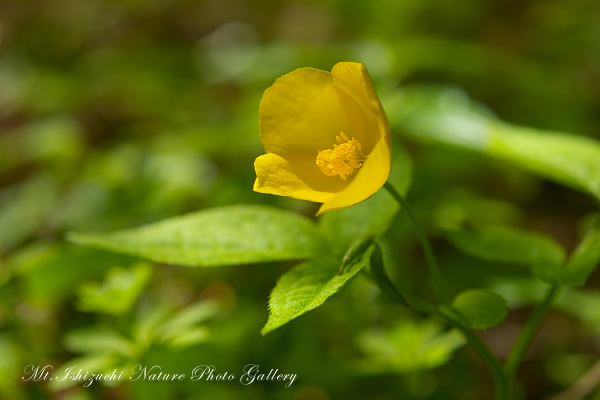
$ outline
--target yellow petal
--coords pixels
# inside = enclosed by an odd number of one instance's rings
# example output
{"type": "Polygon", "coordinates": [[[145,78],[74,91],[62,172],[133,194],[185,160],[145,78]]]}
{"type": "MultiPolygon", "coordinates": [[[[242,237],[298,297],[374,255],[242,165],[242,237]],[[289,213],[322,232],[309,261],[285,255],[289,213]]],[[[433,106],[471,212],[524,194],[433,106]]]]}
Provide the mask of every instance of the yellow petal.
{"type": "Polygon", "coordinates": [[[354,97],[357,102],[366,110],[371,110],[378,113],[384,111],[376,94],[365,66],[361,63],[353,62],[340,62],[333,67],[331,72],[336,88],[344,90],[349,94],[354,97]]]}
{"type": "Polygon", "coordinates": [[[350,206],[365,200],[379,190],[389,177],[391,166],[391,137],[387,118],[374,90],[365,67],[359,63],[343,62],[335,65],[331,73],[311,68],[301,68],[281,77],[265,92],[261,101],[259,113],[261,140],[268,154],[258,157],[255,162],[257,177],[254,187],[255,191],[291,197],[323,203],[318,214],[350,206]],[[335,137],[343,133],[348,138],[356,138],[360,143],[366,158],[361,167],[344,180],[337,176],[327,176],[316,166],[316,157],[319,151],[330,149],[337,141],[335,137]]]}
{"type": "Polygon", "coordinates": [[[338,90],[341,102],[347,110],[355,110],[347,115],[361,124],[361,128],[367,130],[366,136],[372,141],[363,143],[363,148],[369,146],[367,158],[353,180],[333,197],[321,206],[317,215],[353,205],[365,200],[375,193],[384,185],[388,178],[391,170],[391,137],[388,120],[382,107],[375,93],[365,67],[359,63],[337,63],[332,70],[335,86],[338,90]],[[362,119],[357,117],[362,110],[362,119]]]}
{"type": "Polygon", "coordinates": [[[300,68],[277,79],[275,83],[264,92],[259,108],[260,137],[266,152],[280,154],[288,152],[304,152],[316,155],[319,150],[328,149],[336,142],[336,135],[343,131],[350,137],[354,136],[361,140],[356,134],[351,121],[347,117],[340,104],[331,73],[326,71],[310,68],[300,68]]]}
{"type": "Polygon", "coordinates": [[[357,137],[363,146],[363,150],[367,155],[384,135],[388,143],[391,139],[388,120],[373,87],[366,68],[362,63],[350,62],[340,62],[333,67],[331,73],[338,98],[347,117],[351,120],[355,130],[362,133],[361,138],[357,137]]]}
{"type": "Polygon", "coordinates": [[[322,174],[315,163],[314,156],[298,154],[287,154],[285,158],[272,152],[258,157],[254,164],[257,177],[254,184],[254,191],[262,193],[293,197],[299,199],[323,203],[333,198],[336,192],[340,191],[346,183],[335,177],[328,177],[322,174]]]}

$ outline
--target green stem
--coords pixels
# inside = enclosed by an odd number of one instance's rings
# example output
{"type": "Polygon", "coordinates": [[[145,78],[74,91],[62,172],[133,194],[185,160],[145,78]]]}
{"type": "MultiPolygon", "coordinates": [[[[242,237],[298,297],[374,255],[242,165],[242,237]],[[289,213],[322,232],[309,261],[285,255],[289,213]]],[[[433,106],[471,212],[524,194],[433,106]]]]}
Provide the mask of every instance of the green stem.
{"type": "MultiPolygon", "coordinates": [[[[496,389],[495,396],[497,400],[508,400],[509,382],[505,373],[501,365],[485,343],[468,327],[439,311],[436,306],[420,299],[410,298],[409,302],[415,309],[440,316],[449,322],[461,331],[467,342],[489,369],[494,379],[496,389]]],[[[406,213],[411,221],[424,250],[430,274],[431,274],[433,285],[440,304],[445,305],[452,311],[452,308],[445,293],[441,272],[433,251],[425,232],[418,221],[408,202],[388,181],[384,186],[388,192],[392,195],[406,213]]]]}
{"type": "Polygon", "coordinates": [[[434,289],[439,302],[445,305],[449,305],[449,302],[444,290],[441,272],[428,239],[424,231],[407,201],[388,181],[384,185],[385,189],[392,195],[406,213],[411,221],[425,253],[427,263],[432,280],[434,289]]]}
{"type": "Polygon", "coordinates": [[[500,363],[487,346],[472,330],[459,324],[454,324],[462,333],[473,350],[477,353],[480,358],[486,365],[490,371],[494,379],[495,387],[495,398],[498,400],[509,400],[509,381],[500,363]]]}
{"type": "Polygon", "coordinates": [[[550,307],[554,300],[560,292],[560,287],[557,285],[553,285],[548,290],[542,302],[538,305],[522,330],[513,347],[507,359],[505,366],[505,372],[511,382],[512,382],[532,340],[546,312],[550,307]]]}
{"type": "Polygon", "coordinates": [[[495,386],[495,398],[499,400],[508,400],[509,388],[509,381],[500,363],[488,347],[475,332],[439,310],[436,306],[420,299],[409,297],[409,302],[413,307],[419,311],[436,315],[444,319],[461,332],[469,345],[475,352],[490,371],[494,380],[495,386]]]}

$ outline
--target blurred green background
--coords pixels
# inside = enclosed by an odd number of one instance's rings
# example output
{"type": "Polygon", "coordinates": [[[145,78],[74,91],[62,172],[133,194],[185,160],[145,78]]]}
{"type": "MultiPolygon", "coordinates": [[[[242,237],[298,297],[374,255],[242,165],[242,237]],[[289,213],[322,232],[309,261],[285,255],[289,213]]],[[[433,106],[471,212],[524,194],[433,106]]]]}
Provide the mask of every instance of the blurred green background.
{"type": "MultiPolygon", "coordinates": [[[[591,197],[457,147],[423,142],[399,116],[412,98],[427,99],[416,106],[416,114],[433,106],[469,103],[480,112],[519,125],[598,137],[600,118],[600,4],[590,0],[487,1],[407,0],[370,2],[326,1],[56,0],[0,1],[0,399],[299,399],[489,399],[490,379],[476,357],[437,321],[420,319],[385,301],[372,283],[362,277],[322,307],[262,338],[259,331],[266,321],[268,294],[280,275],[294,264],[278,263],[215,269],[189,268],[154,264],[66,243],[66,231],[101,231],[125,228],[209,207],[241,203],[265,203],[313,216],[316,204],[252,193],[254,158],[263,152],[258,135],[258,105],[263,91],[279,76],[301,66],[329,69],[338,61],[361,61],[367,66],[391,122],[395,142],[408,148],[415,167],[410,197],[434,237],[434,245],[454,291],[488,284],[502,291],[515,310],[504,324],[481,333],[492,349],[504,358],[541,287],[522,269],[478,261],[459,253],[435,232],[456,215],[457,206],[466,206],[482,220],[517,225],[551,235],[568,249],[575,247],[580,229],[597,205],[591,197]],[[218,370],[237,371],[250,362],[300,375],[290,389],[276,383],[243,386],[229,383],[132,383],[115,386],[21,382],[25,365],[127,366],[140,362],[186,371],[199,364],[214,364],[218,370]]],[[[547,319],[520,372],[521,392],[533,400],[564,391],[597,362],[600,346],[600,274],[594,274],[585,289],[568,294],[547,319]]],[[[423,259],[409,225],[400,217],[384,240],[388,269],[402,288],[420,287],[426,278],[423,259]]]]}

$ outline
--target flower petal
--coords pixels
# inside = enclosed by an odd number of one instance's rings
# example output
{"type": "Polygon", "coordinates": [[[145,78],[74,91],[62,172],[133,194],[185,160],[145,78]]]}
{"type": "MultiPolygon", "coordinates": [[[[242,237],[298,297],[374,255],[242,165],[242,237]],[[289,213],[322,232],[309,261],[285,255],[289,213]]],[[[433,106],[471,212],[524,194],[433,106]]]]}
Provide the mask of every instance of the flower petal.
{"type": "Polygon", "coordinates": [[[366,154],[370,152],[377,142],[381,139],[382,135],[389,141],[390,139],[388,120],[373,87],[367,71],[365,67],[362,63],[350,62],[339,62],[332,69],[332,75],[335,89],[342,107],[358,133],[357,138],[362,144],[366,154]]]}
{"type": "Polygon", "coordinates": [[[341,102],[355,124],[361,124],[359,128],[367,130],[365,136],[371,140],[370,142],[365,141],[365,146],[371,146],[371,150],[367,148],[368,156],[352,181],[332,198],[321,206],[317,215],[353,205],[365,200],[375,193],[384,185],[388,178],[391,170],[391,137],[388,120],[373,88],[365,67],[359,63],[344,62],[336,64],[332,70],[333,79],[341,102]]]}
{"type": "Polygon", "coordinates": [[[333,84],[333,79],[330,72],[311,68],[300,68],[277,79],[275,83],[264,92],[259,108],[260,136],[266,152],[280,154],[288,152],[304,152],[309,153],[316,157],[318,151],[330,148],[336,141],[335,137],[342,131],[349,137],[355,136],[355,131],[350,121],[341,106],[333,84]]]}
{"type": "Polygon", "coordinates": [[[254,184],[254,191],[264,193],[290,197],[305,200],[324,203],[333,198],[336,192],[341,190],[346,184],[337,177],[328,177],[322,174],[316,165],[314,158],[309,155],[295,154],[296,155],[287,154],[285,158],[272,152],[257,157],[254,164],[257,177],[254,184]]]}
{"type": "Polygon", "coordinates": [[[311,68],[301,68],[279,78],[263,95],[259,112],[261,140],[268,154],[258,157],[255,163],[257,178],[254,191],[287,196],[323,203],[318,214],[350,206],[365,200],[379,190],[389,176],[391,167],[391,137],[387,118],[373,88],[365,67],[359,63],[343,62],[335,65],[331,73],[311,68]],[[346,181],[336,176],[325,176],[316,165],[315,159],[319,150],[331,149],[341,131],[359,141],[366,159],[361,168],[354,172],[346,181]]]}

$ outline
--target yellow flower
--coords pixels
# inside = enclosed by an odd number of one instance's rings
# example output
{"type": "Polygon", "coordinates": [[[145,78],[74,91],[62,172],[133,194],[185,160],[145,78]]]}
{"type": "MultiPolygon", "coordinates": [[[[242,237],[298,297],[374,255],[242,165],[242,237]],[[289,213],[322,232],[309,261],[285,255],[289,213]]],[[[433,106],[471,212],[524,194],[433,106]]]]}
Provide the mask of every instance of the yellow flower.
{"type": "Polygon", "coordinates": [[[267,154],[259,156],[254,164],[257,177],[253,189],[258,192],[285,196],[322,203],[317,215],[356,204],[367,199],[381,188],[389,177],[391,166],[391,137],[387,118],[374,90],[364,64],[351,62],[339,62],[330,72],[312,68],[300,68],[279,78],[263,95],[259,109],[260,137],[267,154]]]}

